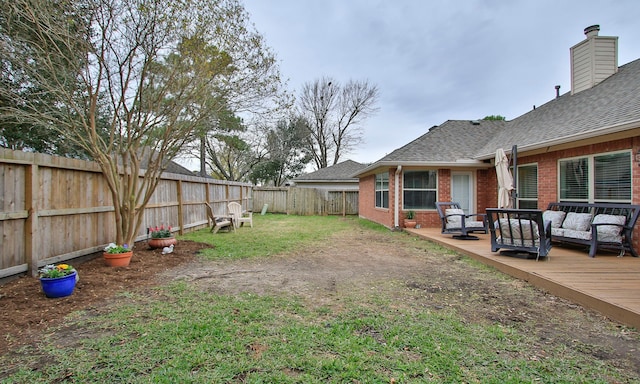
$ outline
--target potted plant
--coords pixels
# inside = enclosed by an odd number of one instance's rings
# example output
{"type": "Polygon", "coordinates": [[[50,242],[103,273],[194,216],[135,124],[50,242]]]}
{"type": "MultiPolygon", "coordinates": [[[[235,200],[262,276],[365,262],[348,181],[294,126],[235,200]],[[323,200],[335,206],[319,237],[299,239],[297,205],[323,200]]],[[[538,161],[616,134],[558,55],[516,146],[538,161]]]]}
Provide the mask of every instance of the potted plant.
{"type": "Polygon", "coordinates": [[[415,228],[417,224],[417,222],[415,219],[415,211],[411,210],[408,210],[406,214],[406,219],[405,217],[404,224],[405,228],[415,228]]]}
{"type": "Polygon", "coordinates": [[[148,246],[153,249],[168,247],[172,245],[176,246],[177,240],[173,236],[171,230],[171,226],[165,228],[163,224],[161,227],[148,228],[148,232],[151,237],[148,241],[148,246]]]}
{"type": "Polygon", "coordinates": [[[133,251],[129,248],[127,244],[120,246],[114,243],[110,243],[104,250],[103,256],[106,264],[112,267],[117,267],[128,266],[133,255],[133,251]]]}
{"type": "Polygon", "coordinates": [[[52,298],[66,297],[73,293],[78,277],[77,271],[71,265],[65,264],[61,264],[55,265],[51,264],[45,266],[39,270],[39,277],[43,291],[47,297],[52,298]]]}

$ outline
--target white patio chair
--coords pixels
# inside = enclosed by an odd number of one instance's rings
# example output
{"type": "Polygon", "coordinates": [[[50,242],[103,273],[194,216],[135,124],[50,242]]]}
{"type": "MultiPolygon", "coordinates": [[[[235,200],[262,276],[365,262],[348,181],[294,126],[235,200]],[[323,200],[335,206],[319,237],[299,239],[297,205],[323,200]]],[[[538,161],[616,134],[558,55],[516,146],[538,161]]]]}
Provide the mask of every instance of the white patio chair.
{"type": "Polygon", "coordinates": [[[253,227],[252,220],[252,211],[246,212],[242,212],[242,207],[239,203],[235,202],[230,202],[228,205],[229,214],[232,218],[233,224],[235,228],[242,226],[245,222],[249,223],[251,227],[253,227]]]}

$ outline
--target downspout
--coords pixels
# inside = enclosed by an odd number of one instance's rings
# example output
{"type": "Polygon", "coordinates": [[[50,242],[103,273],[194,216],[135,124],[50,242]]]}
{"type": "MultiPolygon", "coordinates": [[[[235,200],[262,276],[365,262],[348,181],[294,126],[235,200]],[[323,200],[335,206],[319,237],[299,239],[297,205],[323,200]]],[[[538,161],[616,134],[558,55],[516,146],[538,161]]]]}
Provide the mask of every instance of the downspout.
{"type": "Polygon", "coordinates": [[[402,165],[398,165],[398,166],[395,172],[394,191],[394,228],[399,228],[399,177],[402,170],[402,165]]]}

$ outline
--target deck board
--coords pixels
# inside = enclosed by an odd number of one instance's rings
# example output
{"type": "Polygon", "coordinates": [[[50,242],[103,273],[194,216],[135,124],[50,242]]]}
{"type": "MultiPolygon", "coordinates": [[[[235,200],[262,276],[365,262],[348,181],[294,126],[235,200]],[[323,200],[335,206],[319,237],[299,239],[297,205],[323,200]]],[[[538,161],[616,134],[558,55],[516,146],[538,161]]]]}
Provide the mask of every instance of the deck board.
{"type": "Polygon", "coordinates": [[[526,281],[557,296],[562,297],[600,312],[615,321],[640,329],[640,258],[634,258],[628,254],[621,258],[613,253],[598,253],[595,258],[589,258],[586,249],[571,248],[556,245],[550,250],[549,257],[538,260],[532,259],[522,259],[506,256],[491,252],[489,235],[479,234],[480,240],[457,240],[448,235],[441,234],[439,228],[424,228],[420,229],[406,229],[410,233],[432,241],[448,248],[456,250],[512,276],[526,281]]]}

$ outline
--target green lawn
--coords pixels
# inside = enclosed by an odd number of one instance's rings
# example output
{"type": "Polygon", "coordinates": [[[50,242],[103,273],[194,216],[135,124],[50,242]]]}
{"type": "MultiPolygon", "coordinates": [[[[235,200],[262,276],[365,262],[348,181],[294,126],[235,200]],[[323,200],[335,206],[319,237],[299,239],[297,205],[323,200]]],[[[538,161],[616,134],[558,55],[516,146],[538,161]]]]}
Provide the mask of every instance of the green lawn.
{"type": "MultiPolygon", "coordinates": [[[[503,324],[482,325],[462,321],[453,311],[434,311],[418,307],[400,307],[393,305],[393,297],[380,290],[364,295],[360,292],[344,296],[339,310],[331,306],[311,305],[293,294],[267,296],[251,294],[223,295],[199,290],[185,282],[173,282],[145,295],[128,292],[120,294],[119,304],[106,313],[94,317],[80,312],[70,316],[64,328],[43,336],[41,355],[33,355],[32,361],[25,361],[25,369],[2,381],[8,383],[49,383],[53,382],[106,383],[390,383],[452,382],[515,383],[625,382],[628,378],[603,362],[562,345],[548,345],[545,358],[533,358],[529,353],[533,337],[503,324]],[[67,343],[63,336],[69,333],[82,336],[79,343],[67,343]],[[39,370],[29,368],[32,362],[39,362],[39,370]]],[[[319,244],[327,240],[332,233],[357,228],[361,231],[375,231],[379,235],[414,246],[415,239],[401,233],[394,233],[362,220],[333,217],[302,217],[279,215],[254,216],[254,229],[242,231],[242,236],[211,236],[207,229],[188,235],[184,239],[215,242],[216,247],[202,256],[209,259],[268,258],[273,255],[319,244]]],[[[468,268],[478,268],[471,262],[468,268]]]]}

